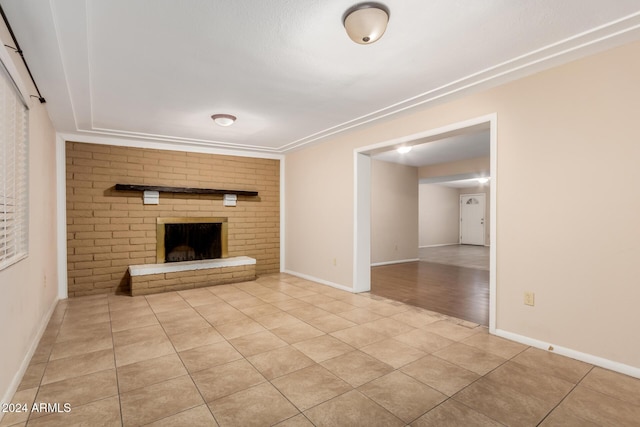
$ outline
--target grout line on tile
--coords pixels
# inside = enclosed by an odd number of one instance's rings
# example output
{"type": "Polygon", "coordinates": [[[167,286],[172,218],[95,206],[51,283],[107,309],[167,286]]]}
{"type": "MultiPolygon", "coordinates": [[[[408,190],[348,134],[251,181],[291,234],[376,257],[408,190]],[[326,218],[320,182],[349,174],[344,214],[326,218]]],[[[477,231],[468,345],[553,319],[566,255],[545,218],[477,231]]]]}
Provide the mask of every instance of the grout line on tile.
{"type": "Polygon", "coordinates": [[[112,328],[112,317],[111,310],[109,310],[109,314],[110,330],[111,337],[113,350],[113,361],[115,370],[116,378],[116,385],[118,393],[118,400],[120,415],[120,421],[122,426],[124,426],[123,412],[122,407],[121,396],[122,394],[120,390],[120,384],[118,368],[116,358],[116,351],[114,335],[112,328]]]}
{"type": "MultiPolygon", "coordinates": [[[[315,288],[310,285],[311,282],[301,282],[291,283],[288,281],[277,278],[272,282],[266,281],[260,283],[255,281],[253,282],[272,292],[279,293],[290,296],[284,291],[280,290],[280,287],[294,287],[300,289],[308,290],[314,292],[312,297],[317,295],[329,298],[331,302],[339,301],[351,305],[350,300],[343,300],[340,298],[334,298],[333,293],[329,292],[325,294],[321,292],[315,292],[315,288]]],[[[516,357],[531,348],[527,346],[527,347],[521,350],[517,353],[507,358],[501,357],[505,360],[464,387],[459,390],[451,396],[446,396],[445,400],[436,405],[416,418],[413,422],[438,407],[452,399],[458,404],[463,405],[468,408],[492,419],[492,418],[477,409],[472,408],[457,400],[456,396],[461,392],[477,382],[479,380],[486,377],[496,370],[502,367],[508,362],[519,363],[512,360],[516,357]]],[[[230,341],[221,334],[223,339],[227,343],[239,353],[241,358],[236,360],[220,364],[214,366],[221,366],[241,360],[245,361],[262,376],[265,382],[235,392],[225,396],[228,396],[257,386],[261,384],[269,384],[278,391],[278,393],[298,411],[298,414],[278,422],[282,422],[301,414],[302,414],[304,418],[311,422],[302,411],[281,392],[272,382],[278,378],[268,379],[250,362],[248,358],[238,351],[238,350],[230,341]]],[[[48,351],[46,361],[41,363],[47,364],[38,384],[34,399],[37,399],[44,376],[44,373],[50,361],[52,350],[58,339],[63,324],[73,310],[69,311],[69,306],[65,304],[61,309],[62,313],[59,318],[53,325],[57,325],[57,329],[55,329],[55,335],[53,339],[53,343],[48,351]]],[[[158,313],[157,313],[151,309],[155,319],[157,320],[165,335],[171,344],[174,351],[183,367],[186,371],[189,378],[195,387],[205,405],[207,405],[207,409],[211,414],[214,420],[218,422],[211,408],[204,398],[200,390],[194,380],[193,373],[188,370],[183,360],[166,330],[163,324],[159,322],[158,313]]],[[[576,389],[594,369],[593,365],[572,387],[559,401],[559,402],[544,415],[540,422],[542,422],[560,406],[576,389]]],[[[344,392],[318,403],[312,407],[305,409],[306,411],[329,401],[340,397],[349,392],[354,390],[357,391],[366,398],[392,415],[392,413],[370,398],[363,393],[359,392],[358,387],[351,386],[350,390],[344,392]]],[[[261,299],[252,293],[253,292],[262,291],[262,289],[253,288],[248,285],[243,289],[239,288],[232,283],[229,288],[232,292],[240,291],[244,292],[253,297],[261,299]]],[[[118,392],[118,396],[120,415],[120,422],[124,424],[120,388],[120,381],[118,368],[116,364],[115,368],[116,372],[116,384],[118,392]]],[[[216,332],[220,333],[216,326],[215,326],[201,315],[196,308],[189,303],[179,292],[172,292],[180,297],[179,301],[186,302],[189,306],[199,317],[204,319],[216,332]]],[[[373,301],[380,301],[387,304],[395,305],[393,301],[383,298],[376,298],[372,296],[362,295],[363,299],[367,298],[373,301]]],[[[495,354],[482,348],[466,344],[461,340],[455,341],[456,342],[479,351],[494,355],[495,354]]],[[[110,328],[113,350],[114,366],[116,362],[116,358],[114,336],[114,331],[110,328]]],[[[434,355],[433,353],[426,353],[431,356],[452,364],[468,371],[468,369],[450,361],[434,355]]],[[[466,325],[458,323],[455,318],[446,317],[442,317],[442,319],[451,321],[451,322],[470,329],[476,329],[474,328],[470,328],[466,325]]],[[[107,299],[110,326],[113,321],[110,308],[111,304],[111,301],[107,299]]],[[[630,403],[596,390],[595,391],[616,400],[626,404],[630,403]]],[[[188,408],[162,418],[160,419],[164,419],[194,408],[188,408]]],[[[290,301],[307,302],[300,299],[309,296],[306,295],[300,298],[291,297],[290,301]]],[[[314,327],[308,320],[296,318],[301,322],[307,325],[314,327]]],[[[393,315],[380,315],[380,319],[387,319],[392,318],[393,315]]],[[[83,308],[82,304],[79,303],[73,306],[74,310],[83,308]]],[[[353,305],[353,309],[368,309],[368,307],[357,306],[353,305]]],[[[394,369],[389,373],[397,372],[401,372],[402,366],[396,369],[394,369]]],[[[211,291],[211,287],[206,287],[205,289],[215,296],[219,296],[211,291]]],[[[416,379],[419,382],[434,390],[436,390],[428,384],[416,379]]],[[[324,367],[321,363],[316,362],[310,366],[317,366],[324,367]]],[[[277,307],[279,309],[278,313],[290,313],[287,311],[277,307]]],[[[236,310],[241,311],[231,305],[225,300],[221,298],[224,303],[231,306],[236,310]]],[[[146,306],[151,307],[147,298],[145,295],[146,306]]],[[[321,336],[332,336],[328,333],[324,332],[321,336]]],[[[339,355],[327,360],[329,360],[344,356],[345,355],[339,355]]],[[[158,356],[151,359],[144,359],[147,360],[151,360],[166,356],[158,356]]],[[[306,303],[316,308],[317,304],[306,303]]],[[[341,380],[341,378],[337,377],[333,372],[329,371],[332,375],[341,380]]],[[[376,380],[377,378],[369,381],[361,386],[376,380]]],[[[30,413],[27,418],[27,424],[30,420],[30,413]]],[[[264,303],[274,305],[270,302],[264,301],[264,303]]],[[[339,314],[330,312],[331,314],[339,316],[339,314]]],[[[93,402],[88,402],[80,406],[86,405],[93,402]]],[[[408,307],[411,304],[402,304],[408,307]]],[[[252,317],[248,316],[254,321],[256,320],[252,317]]],[[[359,348],[353,351],[360,351],[359,348]]],[[[68,321],[72,323],[72,319],[68,321]]],[[[432,332],[440,336],[442,335],[432,332]]],[[[289,343],[288,346],[293,347],[289,343]]],[[[396,338],[393,336],[389,338],[396,338]]],[[[323,303],[328,301],[323,301],[323,303]]],[[[360,324],[355,325],[359,326],[360,324]]]]}
{"type": "MultiPolygon", "coordinates": [[[[539,423],[539,425],[543,423],[546,418],[550,415],[568,398],[578,386],[578,385],[582,380],[582,379],[572,386],[571,390],[565,394],[559,402],[551,408],[539,423]]],[[[590,373],[593,368],[593,367],[589,370],[590,373]]],[[[577,417],[581,419],[583,419],[581,417],[577,417]]]]}
{"type": "MultiPolygon", "coordinates": [[[[64,303],[64,312],[58,326],[53,343],[49,349],[46,361],[46,365],[41,377],[38,383],[37,388],[36,394],[34,396],[34,400],[31,404],[36,401],[38,395],[40,391],[42,385],[42,381],[46,373],[50,360],[51,354],[58,338],[64,320],[67,316],[68,308],[68,303],[64,303]]],[[[28,413],[25,425],[28,425],[31,417],[31,409],[30,407],[28,413]]],[[[59,300],[57,304],[61,304],[62,300],[59,300]]],[[[31,365],[31,361],[30,359],[29,365],[31,365]]],[[[38,346],[41,345],[39,341],[38,346]]],[[[48,323],[47,327],[50,325],[48,323]]],[[[51,320],[48,321],[51,322],[51,320]]]]}

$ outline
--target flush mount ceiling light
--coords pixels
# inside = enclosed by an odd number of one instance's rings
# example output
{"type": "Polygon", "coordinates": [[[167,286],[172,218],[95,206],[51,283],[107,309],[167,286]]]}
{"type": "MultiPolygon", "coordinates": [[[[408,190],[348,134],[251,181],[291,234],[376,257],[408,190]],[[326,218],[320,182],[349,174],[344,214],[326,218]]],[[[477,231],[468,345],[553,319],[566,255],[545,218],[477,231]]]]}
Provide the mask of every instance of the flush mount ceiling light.
{"type": "Polygon", "coordinates": [[[490,179],[486,177],[482,177],[477,179],[477,182],[481,184],[486,184],[489,180],[490,179]]]}
{"type": "Polygon", "coordinates": [[[405,146],[397,148],[397,152],[401,154],[405,154],[411,151],[412,149],[412,147],[410,146],[405,146]]]}
{"type": "Polygon", "coordinates": [[[235,122],[237,118],[235,116],[228,114],[215,114],[211,116],[211,117],[217,125],[225,127],[231,125],[235,122]]]}
{"type": "Polygon", "coordinates": [[[386,29],[389,18],[389,9],[382,4],[369,2],[358,4],[347,10],[343,17],[343,24],[349,37],[355,42],[359,44],[369,44],[373,43],[382,37],[386,29]]]}

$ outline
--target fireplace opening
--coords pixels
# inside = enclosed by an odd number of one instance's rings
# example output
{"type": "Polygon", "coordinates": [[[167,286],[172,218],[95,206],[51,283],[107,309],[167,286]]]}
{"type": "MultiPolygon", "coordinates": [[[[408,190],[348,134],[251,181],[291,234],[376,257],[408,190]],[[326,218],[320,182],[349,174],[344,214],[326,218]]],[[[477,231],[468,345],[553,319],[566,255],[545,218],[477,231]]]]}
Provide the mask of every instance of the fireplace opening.
{"type": "Polygon", "coordinates": [[[221,223],[198,223],[194,224],[165,224],[165,262],[173,262],[197,260],[221,258],[222,254],[221,239],[221,223]]]}
{"type": "Polygon", "coordinates": [[[164,263],[211,259],[223,258],[227,257],[227,218],[157,218],[157,263],[164,263]]]}

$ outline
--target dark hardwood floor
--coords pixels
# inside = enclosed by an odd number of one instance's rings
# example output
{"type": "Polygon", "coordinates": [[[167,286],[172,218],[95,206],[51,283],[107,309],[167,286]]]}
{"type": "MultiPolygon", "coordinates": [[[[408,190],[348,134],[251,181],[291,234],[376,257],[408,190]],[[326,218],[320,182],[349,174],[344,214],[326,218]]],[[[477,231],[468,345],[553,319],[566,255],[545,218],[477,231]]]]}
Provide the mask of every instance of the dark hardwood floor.
{"type": "Polygon", "coordinates": [[[463,267],[421,261],[415,262],[372,267],[371,274],[371,293],[377,295],[409,304],[447,315],[484,325],[488,325],[489,317],[489,271],[463,267]]]}

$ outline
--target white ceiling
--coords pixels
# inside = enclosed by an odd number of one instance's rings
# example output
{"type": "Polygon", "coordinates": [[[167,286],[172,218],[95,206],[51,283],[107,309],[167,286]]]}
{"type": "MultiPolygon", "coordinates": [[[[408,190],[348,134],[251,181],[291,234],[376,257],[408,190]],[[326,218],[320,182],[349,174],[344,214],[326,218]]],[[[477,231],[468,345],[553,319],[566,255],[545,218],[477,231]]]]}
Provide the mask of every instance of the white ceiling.
{"type": "Polygon", "coordinates": [[[446,163],[481,157],[488,157],[490,154],[490,134],[489,130],[481,130],[479,131],[471,132],[423,143],[421,140],[412,141],[412,150],[408,153],[401,154],[394,148],[390,150],[372,155],[374,159],[417,167],[446,163]]]}
{"type": "Polygon", "coordinates": [[[464,179],[452,181],[443,182],[431,185],[438,185],[447,187],[452,188],[469,188],[486,186],[488,188],[490,184],[488,182],[484,184],[479,184],[476,177],[471,179],[464,179]]]}
{"type": "Polygon", "coordinates": [[[385,36],[375,44],[362,46],[350,41],[341,25],[342,14],[357,1],[349,0],[188,0],[0,0],[45,99],[56,130],[67,135],[80,135],[86,140],[105,136],[211,147],[279,153],[321,140],[327,136],[425,104],[441,101],[447,97],[493,85],[640,37],[640,2],[636,0],[401,0],[384,0],[392,15],[385,36]],[[237,123],[227,129],[215,125],[209,117],[216,112],[237,115],[237,123]]]}

